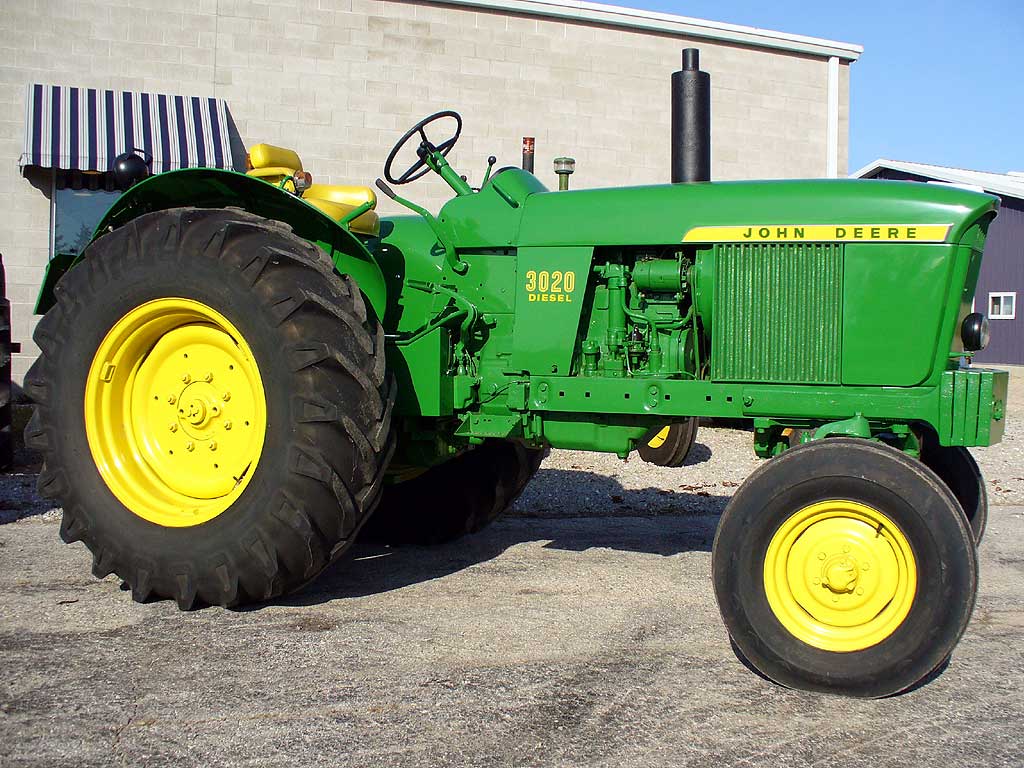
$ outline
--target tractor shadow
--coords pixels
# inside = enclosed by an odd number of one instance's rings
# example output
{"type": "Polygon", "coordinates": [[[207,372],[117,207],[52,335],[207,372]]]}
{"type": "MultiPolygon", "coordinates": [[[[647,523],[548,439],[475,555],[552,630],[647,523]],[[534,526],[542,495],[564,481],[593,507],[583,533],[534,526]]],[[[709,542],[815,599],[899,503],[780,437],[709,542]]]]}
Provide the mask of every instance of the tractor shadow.
{"type": "Polygon", "coordinates": [[[543,548],[580,553],[597,548],[670,557],[688,552],[710,552],[720,515],[730,497],[701,491],[667,491],[658,488],[626,489],[613,478],[586,471],[542,469],[513,508],[513,512],[479,533],[443,545],[394,548],[370,541],[358,541],[349,553],[298,594],[274,601],[268,605],[305,606],[383,593],[440,578],[492,560],[521,543],[542,542],[543,548]]]}

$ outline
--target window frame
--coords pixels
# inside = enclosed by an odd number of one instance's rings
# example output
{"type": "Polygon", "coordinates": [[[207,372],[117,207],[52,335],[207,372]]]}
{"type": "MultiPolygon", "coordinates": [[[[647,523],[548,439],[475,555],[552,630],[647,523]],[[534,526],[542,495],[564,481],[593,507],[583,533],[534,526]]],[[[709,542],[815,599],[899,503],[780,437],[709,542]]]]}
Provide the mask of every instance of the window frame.
{"type": "Polygon", "coordinates": [[[989,292],[988,297],[988,308],[991,312],[993,298],[1000,297],[1000,308],[1003,309],[1003,304],[1002,299],[1009,296],[1012,300],[1012,311],[1008,314],[989,314],[988,317],[991,320],[1012,320],[1016,319],[1017,295],[1017,291],[1004,291],[1000,292],[989,292]]]}

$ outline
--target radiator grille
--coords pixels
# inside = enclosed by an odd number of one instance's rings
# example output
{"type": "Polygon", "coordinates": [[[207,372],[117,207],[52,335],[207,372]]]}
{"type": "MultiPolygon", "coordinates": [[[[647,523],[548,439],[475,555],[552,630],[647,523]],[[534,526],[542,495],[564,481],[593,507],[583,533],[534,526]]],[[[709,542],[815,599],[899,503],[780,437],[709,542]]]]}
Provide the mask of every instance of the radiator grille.
{"type": "Polygon", "coordinates": [[[719,244],[716,249],[715,305],[712,334],[712,378],[717,381],[798,383],[840,383],[843,258],[843,246],[839,244],[764,243],[760,244],[719,244]]]}

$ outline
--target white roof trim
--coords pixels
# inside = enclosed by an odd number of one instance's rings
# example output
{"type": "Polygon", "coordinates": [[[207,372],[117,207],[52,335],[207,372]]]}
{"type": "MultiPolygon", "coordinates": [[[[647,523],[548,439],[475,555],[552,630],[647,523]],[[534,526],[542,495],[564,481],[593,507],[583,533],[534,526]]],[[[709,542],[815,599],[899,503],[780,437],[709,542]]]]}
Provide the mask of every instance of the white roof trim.
{"type": "Polygon", "coordinates": [[[590,22],[677,34],[689,37],[723,41],[759,47],[791,51],[827,57],[834,56],[849,62],[856,61],[863,52],[863,47],[859,45],[745,26],[705,20],[671,14],[575,0],[441,0],[442,4],[466,6],[590,22]]]}
{"type": "Polygon", "coordinates": [[[854,173],[850,174],[851,178],[862,178],[882,169],[888,169],[931,178],[957,185],[981,188],[988,192],[1024,200],[1024,178],[1015,175],[971,170],[880,158],[866,165],[854,173]]]}

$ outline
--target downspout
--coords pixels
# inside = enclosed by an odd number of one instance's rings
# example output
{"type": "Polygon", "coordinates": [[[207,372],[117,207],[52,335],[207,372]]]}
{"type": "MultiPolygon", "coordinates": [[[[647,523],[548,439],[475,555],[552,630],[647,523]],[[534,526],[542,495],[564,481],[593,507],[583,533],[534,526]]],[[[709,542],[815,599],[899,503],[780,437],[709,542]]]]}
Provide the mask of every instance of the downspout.
{"type": "Polygon", "coordinates": [[[827,128],[826,151],[826,175],[829,179],[838,177],[839,161],[839,57],[833,56],[828,59],[827,70],[827,128]]]}

